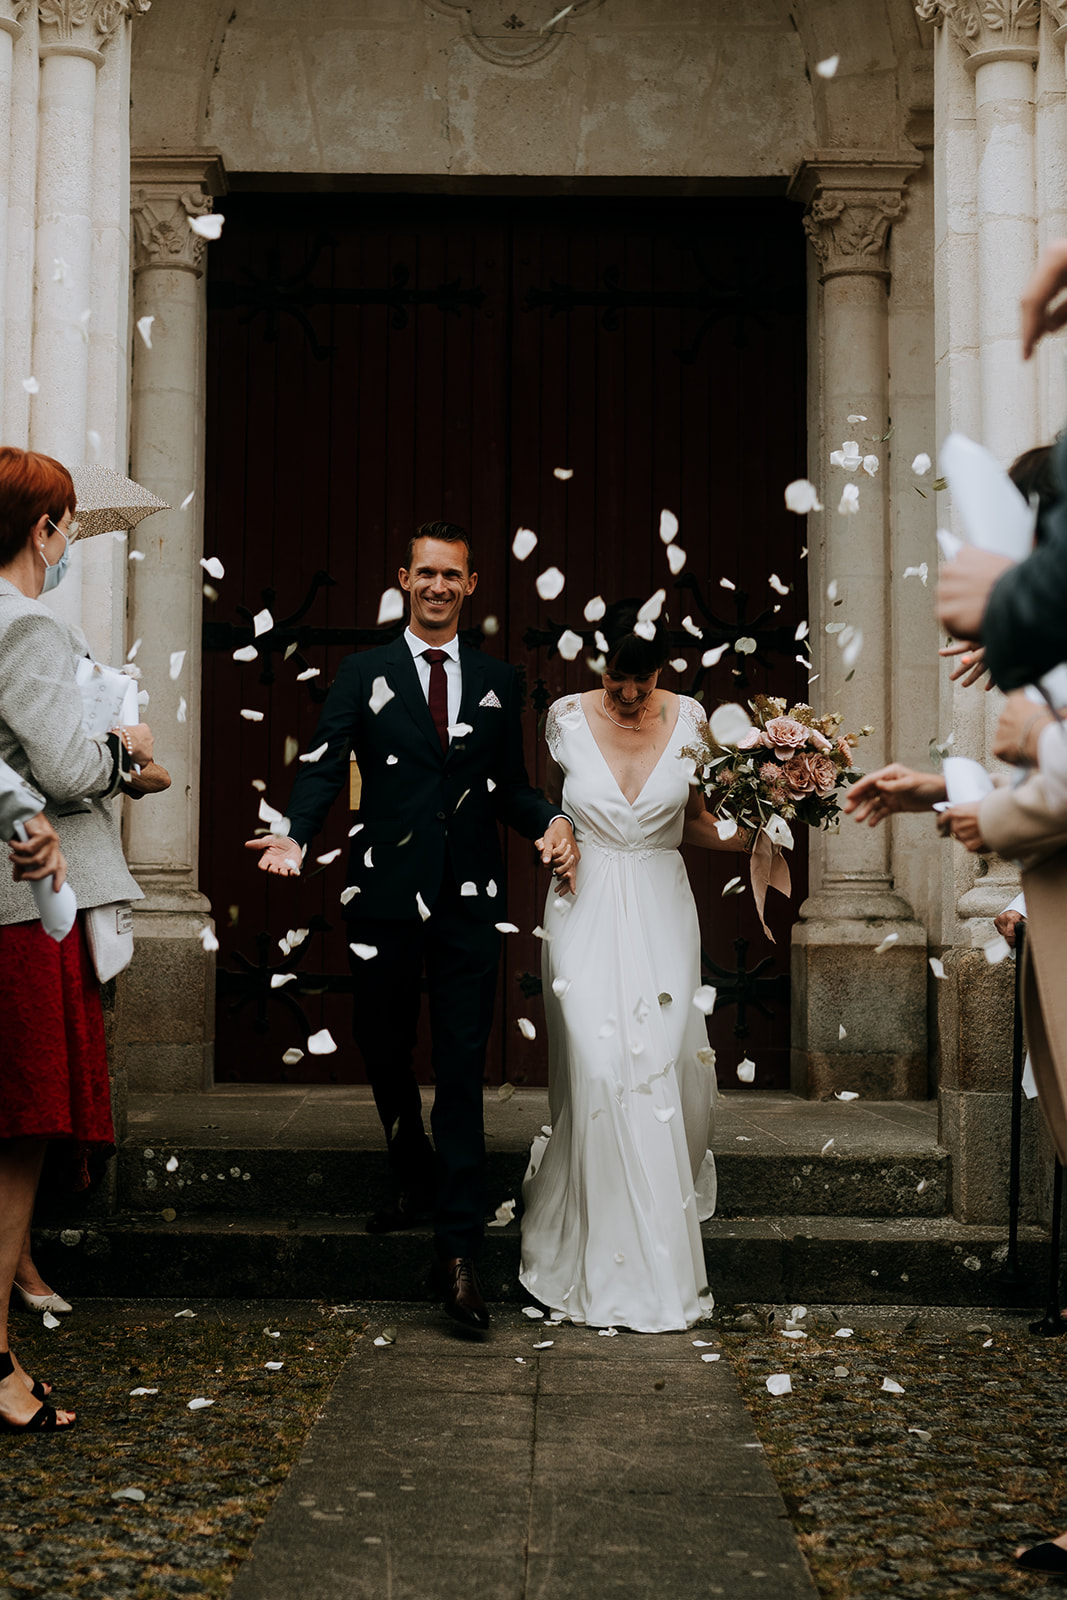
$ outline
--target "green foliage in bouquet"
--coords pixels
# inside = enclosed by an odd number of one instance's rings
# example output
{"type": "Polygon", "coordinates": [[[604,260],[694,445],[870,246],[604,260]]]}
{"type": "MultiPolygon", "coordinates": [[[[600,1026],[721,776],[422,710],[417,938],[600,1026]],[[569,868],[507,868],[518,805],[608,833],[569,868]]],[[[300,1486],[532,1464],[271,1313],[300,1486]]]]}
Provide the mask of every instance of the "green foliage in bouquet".
{"type": "Polygon", "coordinates": [[[826,828],[838,818],[843,791],[862,775],[854,766],[854,751],[859,739],[873,731],[869,725],[854,733],[842,734],[840,713],[817,715],[810,705],[800,703],[787,708],[786,699],[760,694],[749,702],[753,728],[736,746],[719,745],[709,728],[701,742],[682,753],[694,761],[711,812],[758,833],[774,816],[813,827],[826,828]]]}

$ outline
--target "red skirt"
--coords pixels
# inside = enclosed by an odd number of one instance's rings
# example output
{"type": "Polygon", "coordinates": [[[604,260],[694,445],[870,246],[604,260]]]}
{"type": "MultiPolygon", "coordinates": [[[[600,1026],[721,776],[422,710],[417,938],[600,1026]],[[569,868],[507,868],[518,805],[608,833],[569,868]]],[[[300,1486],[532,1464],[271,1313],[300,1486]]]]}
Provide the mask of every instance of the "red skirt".
{"type": "Polygon", "coordinates": [[[45,934],[39,921],[0,926],[0,1139],[74,1140],[83,1145],[114,1146],[101,996],[80,915],[73,930],[60,943],[45,934]]]}

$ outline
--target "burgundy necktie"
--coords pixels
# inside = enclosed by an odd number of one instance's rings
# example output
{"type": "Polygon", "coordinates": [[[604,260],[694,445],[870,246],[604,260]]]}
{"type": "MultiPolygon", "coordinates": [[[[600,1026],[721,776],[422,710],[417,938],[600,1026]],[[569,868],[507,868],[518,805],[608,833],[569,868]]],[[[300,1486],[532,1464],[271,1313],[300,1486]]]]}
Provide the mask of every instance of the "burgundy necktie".
{"type": "Polygon", "coordinates": [[[429,649],[423,652],[423,656],[430,664],[428,703],[430,712],[440,740],[443,752],[447,755],[449,747],[447,678],[443,663],[446,659],[446,651],[439,649],[429,649]]]}

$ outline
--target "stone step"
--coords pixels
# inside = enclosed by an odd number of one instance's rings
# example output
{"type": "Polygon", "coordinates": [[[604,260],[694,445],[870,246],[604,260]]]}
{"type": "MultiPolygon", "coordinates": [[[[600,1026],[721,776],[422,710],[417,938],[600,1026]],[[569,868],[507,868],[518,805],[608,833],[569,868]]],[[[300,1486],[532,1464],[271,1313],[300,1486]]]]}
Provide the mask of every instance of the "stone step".
{"type": "MultiPolygon", "coordinates": [[[[201,1095],[135,1097],[130,1104],[129,1133],[119,1154],[118,1209],[143,1213],[171,1208],[183,1216],[225,1212],[235,1217],[255,1215],[365,1214],[388,1203],[392,1189],[378,1121],[367,1089],[229,1086],[201,1095]]],[[[805,1101],[793,1095],[733,1093],[722,1094],[713,1139],[719,1177],[719,1216],[940,1217],[949,1209],[950,1158],[937,1143],[936,1109],[928,1102],[882,1104],[805,1101]]],[[[487,1200],[492,1207],[519,1194],[531,1140],[550,1119],[546,1093],[522,1089],[503,1101],[492,1091],[486,1092],[487,1200]]]]}
{"type": "MultiPolygon", "coordinates": [[[[428,1231],[386,1236],[368,1234],[362,1218],[296,1215],[185,1214],[169,1223],[156,1214],[56,1221],[34,1230],[35,1253],[45,1277],[70,1297],[263,1297],[408,1300],[432,1297],[428,1270],[433,1242],[428,1231]]],[[[1047,1289],[1048,1237],[1034,1226],[1020,1229],[1020,1260],[1031,1284],[1027,1292],[1008,1291],[997,1281],[1006,1255],[1005,1229],[961,1225],[950,1219],[842,1219],[813,1216],[765,1216],[744,1220],[715,1218],[703,1227],[708,1280],[719,1303],[800,1301],[806,1304],[1043,1305],[1047,1289]]],[[[526,1297],[517,1282],[520,1229],[514,1224],[488,1232],[479,1271],[490,1300],[515,1301],[526,1297]]]]}

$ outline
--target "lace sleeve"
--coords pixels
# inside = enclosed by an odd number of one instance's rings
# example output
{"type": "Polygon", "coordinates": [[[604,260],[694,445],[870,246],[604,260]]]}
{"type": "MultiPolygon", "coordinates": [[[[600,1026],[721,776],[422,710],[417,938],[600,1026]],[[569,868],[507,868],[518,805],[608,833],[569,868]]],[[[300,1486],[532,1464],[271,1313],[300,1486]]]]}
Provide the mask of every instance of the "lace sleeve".
{"type": "Polygon", "coordinates": [[[559,763],[563,736],[563,720],[580,709],[580,696],[572,695],[553,702],[548,711],[545,728],[545,737],[550,756],[559,763]]]}
{"type": "Polygon", "coordinates": [[[679,718],[681,730],[684,734],[687,743],[700,739],[706,731],[707,719],[703,706],[693,698],[679,695],[679,718]]]}

